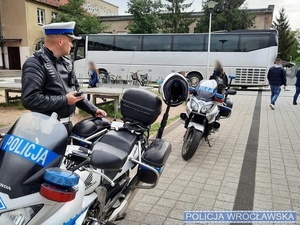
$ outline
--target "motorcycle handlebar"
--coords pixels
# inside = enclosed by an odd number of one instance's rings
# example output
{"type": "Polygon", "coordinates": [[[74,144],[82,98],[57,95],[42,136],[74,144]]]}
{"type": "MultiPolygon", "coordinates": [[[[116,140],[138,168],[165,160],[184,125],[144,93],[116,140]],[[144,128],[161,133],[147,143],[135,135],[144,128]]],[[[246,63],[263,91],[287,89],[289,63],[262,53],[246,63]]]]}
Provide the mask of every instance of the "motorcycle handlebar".
{"type": "Polygon", "coordinates": [[[90,164],[90,158],[87,159],[79,164],[69,169],[69,170],[74,172],[76,170],[83,166],[90,164]]]}

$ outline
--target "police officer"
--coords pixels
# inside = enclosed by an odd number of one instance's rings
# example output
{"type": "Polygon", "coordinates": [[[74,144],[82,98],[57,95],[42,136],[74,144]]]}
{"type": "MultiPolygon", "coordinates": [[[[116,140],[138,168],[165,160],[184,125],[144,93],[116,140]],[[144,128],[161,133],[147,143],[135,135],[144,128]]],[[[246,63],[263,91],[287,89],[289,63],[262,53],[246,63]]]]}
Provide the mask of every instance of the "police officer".
{"type": "Polygon", "coordinates": [[[224,71],[224,70],[220,62],[220,61],[217,60],[215,63],[215,66],[214,71],[210,79],[212,79],[216,80],[218,84],[217,91],[218,93],[223,94],[225,89],[228,85],[228,78],[224,71]]]}
{"type": "Polygon", "coordinates": [[[83,96],[76,94],[80,92],[79,84],[74,72],[71,61],[65,56],[70,54],[73,39],[79,39],[81,38],[74,35],[75,22],[64,22],[60,23],[54,23],[43,26],[45,33],[45,43],[43,47],[29,58],[25,62],[22,69],[22,103],[24,107],[32,111],[50,115],[54,112],[58,113],[59,120],[63,123],[70,124],[72,114],[74,114],[76,106],[85,111],[93,116],[102,117],[106,116],[106,112],[100,109],[95,106],[83,96]]]}

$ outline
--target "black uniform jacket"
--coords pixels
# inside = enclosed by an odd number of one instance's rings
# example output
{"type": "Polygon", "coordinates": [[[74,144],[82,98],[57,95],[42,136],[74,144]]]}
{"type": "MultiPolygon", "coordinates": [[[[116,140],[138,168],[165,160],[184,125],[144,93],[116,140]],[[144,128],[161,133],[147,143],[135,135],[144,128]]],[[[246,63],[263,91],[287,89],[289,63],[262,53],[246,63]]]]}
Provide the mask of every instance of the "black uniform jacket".
{"type": "MultiPolygon", "coordinates": [[[[49,49],[44,47],[28,59],[27,59],[23,66],[22,71],[22,103],[25,108],[34,112],[38,112],[49,115],[53,112],[56,112],[60,118],[68,117],[75,112],[75,105],[68,105],[67,102],[66,94],[72,91],[80,89],[78,81],[73,70],[71,61],[66,57],[62,57],[57,59],[49,49]]],[[[85,98],[83,100],[76,103],[76,106],[94,116],[98,107],[95,106],[85,98]]]]}

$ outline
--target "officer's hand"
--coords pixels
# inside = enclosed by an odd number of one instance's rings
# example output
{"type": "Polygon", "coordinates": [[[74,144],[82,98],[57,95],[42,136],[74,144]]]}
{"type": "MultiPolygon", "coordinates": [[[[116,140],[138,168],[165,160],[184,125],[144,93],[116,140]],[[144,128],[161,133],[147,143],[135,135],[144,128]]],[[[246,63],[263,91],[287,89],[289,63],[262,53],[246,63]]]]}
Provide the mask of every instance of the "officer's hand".
{"type": "Polygon", "coordinates": [[[96,115],[94,116],[102,118],[100,117],[106,117],[107,115],[107,114],[104,110],[98,109],[97,108],[96,115]]]}
{"type": "Polygon", "coordinates": [[[77,97],[73,95],[77,92],[76,91],[72,91],[74,92],[71,92],[66,95],[68,103],[68,105],[73,105],[79,101],[83,100],[83,96],[79,96],[77,97]]]}

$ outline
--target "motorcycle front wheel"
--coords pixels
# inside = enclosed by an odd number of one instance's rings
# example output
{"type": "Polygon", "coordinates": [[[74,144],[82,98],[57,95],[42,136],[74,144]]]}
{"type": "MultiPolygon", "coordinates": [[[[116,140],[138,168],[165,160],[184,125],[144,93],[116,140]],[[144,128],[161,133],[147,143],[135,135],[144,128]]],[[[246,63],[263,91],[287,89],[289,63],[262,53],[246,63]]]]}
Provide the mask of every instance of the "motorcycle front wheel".
{"type": "Polygon", "coordinates": [[[185,132],[189,132],[186,134],[185,135],[184,142],[182,148],[182,156],[184,160],[188,160],[193,157],[197,149],[203,134],[202,132],[197,130],[193,127],[191,127],[185,132]]]}

